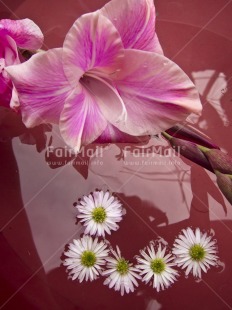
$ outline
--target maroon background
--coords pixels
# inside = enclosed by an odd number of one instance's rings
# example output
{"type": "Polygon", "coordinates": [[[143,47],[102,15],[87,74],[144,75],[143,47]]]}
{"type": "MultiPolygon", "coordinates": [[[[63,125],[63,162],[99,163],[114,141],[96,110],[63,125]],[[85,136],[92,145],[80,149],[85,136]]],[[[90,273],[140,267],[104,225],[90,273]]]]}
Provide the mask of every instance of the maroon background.
{"type": "MultiPolygon", "coordinates": [[[[24,130],[19,123],[9,117],[4,124],[1,120],[0,165],[1,228],[0,241],[1,254],[0,263],[0,309],[130,309],[221,309],[232,309],[232,252],[231,248],[232,218],[231,206],[227,203],[215,185],[215,177],[186,160],[181,161],[180,166],[175,167],[164,158],[164,166],[127,166],[115,157],[123,146],[111,146],[104,154],[102,166],[92,164],[87,179],[87,167],[77,163],[76,169],[69,165],[53,170],[46,164],[44,151],[37,153],[43,148],[44,140],[41,130],[37,130],[34,134],[37,140],[37,146],[22,144],[16,136],[24,130]],[[167,290],[158,294],[151,287],[141,284],[135,293],[122,297],[117,293],[102,285],[103,279],[90,283],[80,284],[67,279],[65,268],[61,266],[62,254],[68,242],[81,234],[75,218],[76,212],[72,205],[75,200],[95,189],[105,187],[117,192],[127,212],[118,232],[112,235],[109,239],[113,245],[118,244],[126,258],[130,259],[151,240],[161,236],[171,245],[181,229],[190,226],[214,231],[218,244],[220,260],[224,265],[210,270],[198,284],[191,276],[187,279],[182,275],[177,283],[167,290]]],[[[202,116],[195,120],[195,127],[211,137],[225,150],[232,153],[231,136],[232,96],[231,86],[232,68],[231,62],[232,56],[232,2],[223,0],[187,1],[156,0],[157,18],[157,31],[166,56],[172,59],[192,78],[198,76],[196,83],[202,96],[202,101],[204,108],[202,116]]],[[[0,4],[0,18],[31,18],[40,26],[45,35],[45,48],[60,47],[65,35],[76,18],[84,13],[96,10],[107,2],[102,0],[68,0],[64,1],[50,0],[8,0],[0,4]]],[[[53,138],[58,146],[64,146],[54,132],[53,138]]],[[[129,155],[130,162],[143,160],[129,155]]],[[[162,160],[158,157],[154,160],[162,160]]]]}

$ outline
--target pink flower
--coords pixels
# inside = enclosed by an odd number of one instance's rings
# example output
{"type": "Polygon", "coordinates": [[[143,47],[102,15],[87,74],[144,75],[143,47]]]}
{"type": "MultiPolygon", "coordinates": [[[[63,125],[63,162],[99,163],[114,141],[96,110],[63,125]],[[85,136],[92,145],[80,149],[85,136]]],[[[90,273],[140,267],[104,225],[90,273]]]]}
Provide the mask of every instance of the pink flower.
{"type": "Polygon", "coordinates": [[[133,136],[153,135],[172,126],[177,122],[184,119],[192,112],[199,113],[202,107],[196,90],[192,82],[178,66],[164,56],[155,32],[155,10],[152,0],[113,0],[100,10],[80,17],[70,29],[65,39],[63,48],[53,49],[47,52],[35,55],[27,62],[18,66],[12,66],[7,69],[18,91],[21,107],[23,121],[27,127],[32,127],[44,122],[50,122],[59,124],[61,134],[67,144],[77,152],[82,145],[86,145],[96,140],[101,141],[125,141],[133,136]]]}
{"type": "Polygon", "coordinates": [[[12,84],[10,78],[6,72],[5,67],[12,65],[16,65],[20,63],[17,47],[25,49],[36,50],[42,46],[43,39],[43,35],[37,25],[29,19],[18,20],[14,20],[2,19],[0,22],[0,104],[8,107],[11,99],[12,93],[12,84]]]}

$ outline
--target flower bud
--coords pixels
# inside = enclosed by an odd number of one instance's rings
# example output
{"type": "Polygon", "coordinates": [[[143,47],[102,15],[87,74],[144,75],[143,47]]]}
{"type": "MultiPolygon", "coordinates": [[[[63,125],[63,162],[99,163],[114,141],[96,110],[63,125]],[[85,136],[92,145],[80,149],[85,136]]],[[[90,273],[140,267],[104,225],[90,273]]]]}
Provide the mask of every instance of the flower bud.
{"type": "Polygon", "coordinates": [[[187,140],[211,149],[220,149],[218,146],[213,143],[199,132],[199,131],[192,127],[188,127],[179,125],[177,123],[177,125],[167,130],[167,133],[174,137],[187,140]]]}
{"type": "Polygon", "coordinates": [[[223,174],[218,171],[215,171],[215,173],[217,177],[217,183],[220,189],[224,195],[230,203],[231,205],[232,203],[232,179],[227,175],[223,174]]]}
{"type": "Polygon", "coordinates": [[[210,164],[207,159],[195,143],[189,141],[183,140],[177,138],[171,137],[169,140],[170,143],[174,149],[177,149],[178,147],[178,150],[182,156],[207,169],[212,172],[213,172],[213,170],[210,164]]]}
{"type": "Polygon", "coordinates": [[[202,150],[209,161],[214,171],[218,171],[224,174],[232,174],[232,157],[224,153],[219,150],[213,149],[209,150],[202,150]]]}

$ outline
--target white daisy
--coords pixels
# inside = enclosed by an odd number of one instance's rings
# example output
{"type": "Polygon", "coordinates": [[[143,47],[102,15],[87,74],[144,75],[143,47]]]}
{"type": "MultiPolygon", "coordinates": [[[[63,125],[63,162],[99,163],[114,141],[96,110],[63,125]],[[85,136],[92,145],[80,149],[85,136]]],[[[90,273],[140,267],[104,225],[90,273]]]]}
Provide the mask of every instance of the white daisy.
{"type": "Polygon", "coordinates": [[[134,287],[138,287],[138,283],[136,279],[141,279],[141,278],[138,274],[138,269],[134,267],[133,267],[131,263],[121,256],[121,253],[117,245],[117,248],[116,246],[117,251],[115,251],[111,249],[111,253],[113,254],[114,258],[110,257],[107,258],[107,270],[103,271],[101,275],[108,276],[104,282],[104,284],[109,286],[109,288],[113,288],[114,286],[115,291],[120,291],[122,296],[123,296],[125,291],[127,293],[134,292],[134,287]]]}
{"type": "Polygon", "coordinates": [[[153,282],[153,286],[158,292],[167,288],[175,281],[177,276],[178,276],[178,272],[171,267],[177,265],[171,261],[175,259],[170,253],[166,254],[166,247],[162,248],[161,243],[157,246],[158,248],[156,252],[155,245],[152,243],[140,252],[142,257],[138,256],[137,259],[138,265],[136,266],[140,271],[140,275],[143,276],[142,281],[146,283],[153,282]],[[149,253],[146,253],[146,249],[147,251],[149,253]]]}
{"type": "Polygon", "coordinates": [[[198,227],[194,232],[191,228],[187,228],[182,230],[183,233],[178,236],[174,243],[173,252],[176,256],[176,261],[177,265],[184,269],[186,268],[185,274],[188,275],[191,271],[195,277],[201,278],[201,269],[205,272],[210,268],[210,265],[214,266],[217,265],[218,258],[217,253],[216,241],[212,240],[212,236],[208,236],[207,233],[202,234],[198,227]]]}
{"type": "Polygon", "coordinates": [[[123,212],[121,203],[112,195],[108,192],[100,191],[96,191],[88,196],[84,196],[82,201],[76,207],[80,213],[77,217],[81,219],[81,221],[86,228],[84,232],[86,234],[102,236],[105,237],[105,233],[111,234],[111,230],[115,231],[120,227],[116,224],[122,220],[122,212],[123,212]]]}
{"type": "Polygon", "coordinates": [[[95,280],[102,271],[102,266],[105,265],[109,250],[107,248],[107,244],[102,241],[98,242],[98,238],[93,239],[89,236],[83,236],[81,239],[77,240],[74,239],[72,243],[69,244],[69,250],[64,253],[67,257],[63,263],[69,271],[70,269],[69,274],[73,280],[78,279],[80,283],[85,279],[86,281],[90,280],[91,281],[95,280]]]}

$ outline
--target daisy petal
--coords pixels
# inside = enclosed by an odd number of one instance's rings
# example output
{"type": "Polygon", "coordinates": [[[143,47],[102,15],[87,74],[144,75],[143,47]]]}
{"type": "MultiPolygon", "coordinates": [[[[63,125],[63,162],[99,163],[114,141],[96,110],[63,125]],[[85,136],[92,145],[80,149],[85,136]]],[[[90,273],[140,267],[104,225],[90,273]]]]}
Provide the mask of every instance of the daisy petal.
{"type": "Polygon", "coordinates": [[[109,288],[114,288],[115,291],[120,291],[121,295],[123,296],[125,291],[127,293],[134,292],[134,286],[137,287],[138,283],[135,278],[140,279],[141,279],[141,276],[137,274],[139,270],[131,265],[129,262],[124,259],[121,255],[120,249],[116,245],[116,251],[112,250],[111,248],[111,253],[115,258],[116,259],[108,258],[107,259],[108,262],[106,268],[108,269],[102,272],[102,274],[107,277],[103,284],[105,284],[109,286],[109,288]]]}
{"type": "Polygon", "coordinates": [[[97,238],[93,240],[90,236],[85,236],[78,240],[73,240],[73,243],[69,244],[69,251],[63,254],[69,258],[64,259],[63,265],[66,266],[70,276],[72,277],[72,280],[78,279],[81,283],[83,280],[88,281],[88,280],[92,281],[96,279],[102,271],[102,267],[106,262],[105,260],[108,254],[109,250],[107,249],[107,245],[103,241],[99,242],[97,238]],[[96,251],[96,247],[99,247],[98,251],[96,251]],[[104,254],[104,258],[100,257],[104,254]]]}
{"type": "MultiPolygon", "coordinates": [[[[88,196],[84,196],[82,201],[76,207],[80,213],[77,217],[82,219],[83,225],[86,226],[85,233],[94,234],[98,234],[96,235],[105,237],[105,233],[111,234],[111,230],[113,231],[117,230],[119,226],[116,224],[122,220],[122,206],[116,198],[107,191],[106,192],[102,191],[95,191],[88,196]],[[91,208],[89,208],[89,204],[91,204],[91,208]]],[[[98,248],[94,249],[97,253],[98,248]]]]}
{"type": "Polygon", "coordinates": [[[155,31],[155,24],[156,14],[154,5],[153,0],[112,0],[103,7],[100,11],[101,13],[111,20],[111,21],[115,26],[120,33],[125,49],[130,48],[147,51],[150,51],[158,53],[163,53],[157,37],[155,31]]]}
{"type": "Polygon", "coordinates": [[[209,243],[212,237],[207,235],[206,233],[202,234],[199,228],[196,228],[195,233],[189,226],[187,229],[183,229],[182,232],[174,242],[174,246],[172,251],[176,256],[176,264],[185,270],[187,276],[190,272],[196,277],[201,278],[201,269],[206,273],[211,264],[213,266],[217,265],[218,258],[216,254],[217,254],[217,250],[215,246],[216,241],[209,243]]]}
{"type": "Polygon", "coordinates": [[[119,92],[126,106],[128,118],[126,123],[119,123],[116,125],[118,129],[132,135],[154,135],[174,125],[175,123],[184,119],[192,112],[199,113],[202,107],[198,94],[192,82],[182,70],[173,62],[161,55],[141,51],[129,50],[125,50],[125,59],[123,71],[118,72],[115,78],[119,92]]]}
{"type": "Polygon", "coordinates": [[[140,273],[141,276],[144,275],[142,281],[144,281],[146,284],[150,282],[153,283],[153,287],[156,288],[157,292],[164,289],[169,287],[171,283],[173,283],[178,275],[178,271],[171,267],[177,265],[174,263],[169,263],[175,259],[171,254],[164,255],[167,249],[160,244],[156,245],[156,251],[153,243],[151,243],[150,246],[146,247],[147,255],[145,251],[141,251],[141,254],[146,260],[141,259],[138,255],[137,260],[138,265],[136,267],[141,270],[140,273]]]}
{"type": "Polygon", "coordinates": [[[33,127],[42,123],[58,123],[63,106],[66,99],[71,92],[70,86],[64,74],[62,66],[62,49],[53,49],[46,52],[42,52],[35,55],[29,60],[27,62],[14,66],[7,67],[6,70],[9,74],[17,90],[20,102],[23,122],[28,127],[33,127]]]}
{"type": "Polygon", "coordinates": [[[115,71],[120,68],[121,61],[123,56],[123,46],[119,35],[116,29],[111,22],[97,11],[93,13],[83,15],[73,25],[68,33],[64,42],[64,54],[63,61],[65,73],[71,83],[75,85],[82,75],[87,71],[99,75],[114,74],[115,71]]]}
{"type": "Polygon", "coordinates": [[[1,31],[5,31],[9,36],[13,38],[16,43],[18,47],[31,50],[36,50],[42,47],[44,37],[40,29],[33,21],[29,19],[15,20],[6,19],[2,19],[0,22],[0,29],[1,31]]]}

